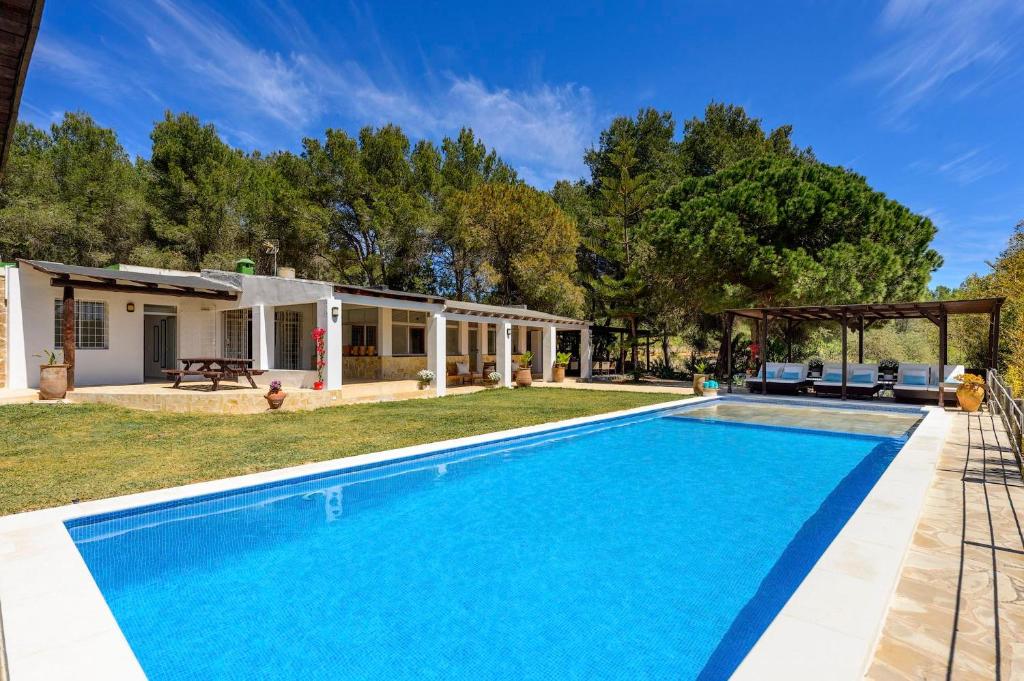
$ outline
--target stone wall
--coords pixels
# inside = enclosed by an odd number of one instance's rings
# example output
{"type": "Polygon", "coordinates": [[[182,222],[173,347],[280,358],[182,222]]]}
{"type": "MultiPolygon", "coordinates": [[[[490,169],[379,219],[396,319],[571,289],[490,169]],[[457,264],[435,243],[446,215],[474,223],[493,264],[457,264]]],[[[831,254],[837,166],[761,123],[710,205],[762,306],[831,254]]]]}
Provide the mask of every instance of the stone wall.
{"type": "Polygon", "coordinates": [[[383,380],[402,380],[415,379],[418,371],[427,368],[427,356],[416,356],[396,357],[382,357],[381,370],[381,374],[380,378],[383,380]]]}
{"type": "Polygon", "coordinates": [[[6,276],[0,272],[0,389],[6,387],[7,383],[7,332],[8,328],[7,321],[6,286],[6,276]]]}
{"type": "Polygon", "coordinates": [[[344,385],[345,381],[350,379],[373,380],[377,380],[381,378],[381,367],[383,358],[375,356],[345,356],[343,360],[342,380],[344,385]]]}

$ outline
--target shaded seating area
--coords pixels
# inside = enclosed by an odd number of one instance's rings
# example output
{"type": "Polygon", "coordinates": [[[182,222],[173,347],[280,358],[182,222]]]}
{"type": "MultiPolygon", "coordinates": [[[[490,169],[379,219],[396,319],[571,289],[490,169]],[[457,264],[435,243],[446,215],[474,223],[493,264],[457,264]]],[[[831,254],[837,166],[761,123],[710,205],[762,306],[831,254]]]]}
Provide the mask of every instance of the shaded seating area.
{"type": "Polygon", "coordinates": [[[882,388],[882,384],[879,380],[879,364],[850,363],[844,368],[842,364],[830,362],[824,365],[821,379],[815,383],[815,393],[824,396],[842,396],[845,387],[846,397],[855,397],[870,398],[876,396],[882,388]]]}
{"type": "Polygon", "coordinates": [[[965,373],[965,368],[961,365],[945,365],[940,374],[939,365],[915,364],[901,364],[896,383],[893,387],[893,392],[896,399],[906,401],[934,402],[938,399],[940,388],[948,388],[955,391],[955,386],[959,384],[960,377],[965,373]]]}
{"type": "MultiPolygon", "coordinates": [[[[851,397],[875,397],[886,384],[879,376],[879,365],[864,362],[864,332],[874,324],[892,320],[928,319],[938,327],[938,363],[934,365],[901,364],[893,389],[895,398],[934,401],[943,406],[946,392],[955,389],[965,367],[948,363],[948,318],[952,315],[988,315],[988,339],[987,368],[995,368],[1000,337],[1000,313],[1005,297],[983,299],[840,305],[772,307],[732,309],[724,311],[725,338],[732,338],[734,322],[738,319],[750,320],[755,326],[754,336],[761,348],[768,348],[769,327],[773,324],[785,326],[787,359],[785,363],[765,362],[757,377],[747,378],[747,384],[763,395],[789,387],[778,367],[801,366],[793,363],[792,336],[797,325],[809,323],[838,323],[841,330],[841,361],[825,363],[820,380],[811,381],[815,394],[836,396],[844,400],[851,397]],[[857,362],[849,362],[849,332],[856,331],[858,339],[857,362]]],[[[733,377],[732,343],[726,343],[726,376],[733,377]]],[[[732,393],[732,381],[728,380],[728,391],[732,393]]]]}
{"type": "Polygon", "coordinates": [[[763,391],[763,394],[797,394],[807,389],[812,383],[809,377],[809,368],[807,364],[769,362],[764,364],[757,375],[747,378],[747,386],[754,391],[763,391]],[[767,377],[763,376],[767,369],[767,377]]]}

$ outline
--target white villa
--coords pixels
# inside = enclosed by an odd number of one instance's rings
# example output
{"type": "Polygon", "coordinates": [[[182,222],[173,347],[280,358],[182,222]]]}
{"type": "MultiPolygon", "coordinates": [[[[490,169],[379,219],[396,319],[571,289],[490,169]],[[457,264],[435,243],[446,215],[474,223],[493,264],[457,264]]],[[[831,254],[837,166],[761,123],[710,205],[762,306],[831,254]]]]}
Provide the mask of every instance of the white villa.
{"type": "Polygon", "coordinates": [[[444,396],[450,374],[467,367],[476,374],[493,365],[505,386],[511,385],[514,364],[523,351],[533,351],[533,374],[550,381],[559,334],[576,334],[572,344],[580,350],[573,366],[585,380],[590,374],[591,323],[512,306],[496,306],[450,300],[435,296],[309,280],[213,270],[190,272],[125,265],[97,268],[21,259],[15,267],[0,268],[0,388],[21,389],[38,387],[40,352],[62,348],[62,311],[66,300],[72,298],[75,312],[75,352],[74,381],[76,386],[132,385],[167,378],[162,370],[178,368],[180,357],[252,358],[252,368],[264,371],[257,379],[262,385],[279,379],[285,387],[310,388],[316,379],[316,353],[311,331],[318,326],[326,330],[325,389],[340,390],[344,384],[415,379],[418,371],[429,368],[436,377],[431,390],[444,396]]]}

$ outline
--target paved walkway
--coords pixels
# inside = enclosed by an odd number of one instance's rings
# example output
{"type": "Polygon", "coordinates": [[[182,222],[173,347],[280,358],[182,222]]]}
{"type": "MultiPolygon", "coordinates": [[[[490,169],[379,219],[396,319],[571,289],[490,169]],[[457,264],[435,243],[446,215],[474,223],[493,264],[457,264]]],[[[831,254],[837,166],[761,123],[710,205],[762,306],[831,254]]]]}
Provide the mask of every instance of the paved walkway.
{"type": "Polygon", "coordinates": [[[879,681],[949,679],[1024,679],[1024,486],[1006,434],[999,419],[986,412],[972,415],[957,412],[919,521],[867,678],[879,681]]]}

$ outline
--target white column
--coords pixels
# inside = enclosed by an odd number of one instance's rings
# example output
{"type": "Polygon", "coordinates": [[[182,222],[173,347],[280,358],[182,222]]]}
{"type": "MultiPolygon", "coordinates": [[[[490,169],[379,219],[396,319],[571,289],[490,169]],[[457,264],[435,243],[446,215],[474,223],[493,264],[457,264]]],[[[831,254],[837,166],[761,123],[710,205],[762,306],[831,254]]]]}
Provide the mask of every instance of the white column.
{"type": "Polygon", "coordinates": [[[557,333],[556,328],[552,325],[545,325],[542,329],[542,350],[541,355],[543,375],[544,382],[551,382],[553,377],[553,365],[557,348],[557,333]]]}
{"type": "Polygon", "coordinates": [[[253,369],[268,370],[273,368],[273,362],[275,354],[275,339],[274,306],[256,305],[252,307],[252,327],[253,369]]]}
{"type": "Polygon", "coordinates": [[[505,387],[511,387],[512,383],[511,366],[511,324],[506,321],[501,321],[495,324],[496,328],[496,346],[495,350],[496,360],[496,370],[501,376],[500,386],[505,387]]]}
{"type": "Polygon", "coordinates": [[[580,362],[581,380],[588,381],[592,378],[592,351],[590,327],[586,326],[580,330],[580,362]]]}
{"type": "Polygon", "coordinates": [[[442,313],[428,313],[427,322],[427,337],[426,341],[427,359],[427,368],[435,374],[434,386],[437,396],[445,396],[447,384],[446,343],[446,337],[447,317],[442,313]]]}
{"type": "Polygon", "coordinates": [[[458,321],[458,355],[468,355],[469,351],[469,322],[465,321],[458,321]]]}
{"type": "Polygon", "coordinates": [[[342,302],[333,298],[327,298],[317,301],[317,326],[325,329],[326,365],[324,372],[325,389],[332,390],[340,389],[342,385],[342,302]]]}
{"type": "Polygon", "coordinates": [[[483,355],[491,354],[491,350],[488,346],[488,325],[485,323],[478,323],[478,332],[480,352],[483,355]]]}
{"type": "Polygon", "coordinates": [[[392,343],[392,312],[391,308],[379,307],[378,330],[378,351],[380,356],[385,357],[391,357],[393,352],[392,343]]]}

